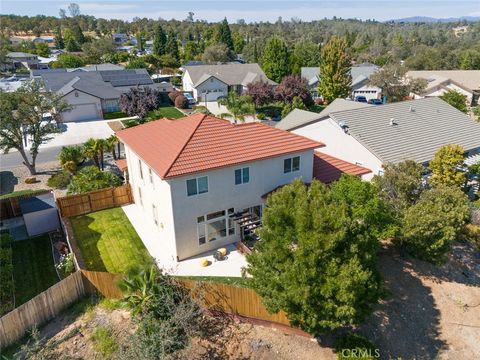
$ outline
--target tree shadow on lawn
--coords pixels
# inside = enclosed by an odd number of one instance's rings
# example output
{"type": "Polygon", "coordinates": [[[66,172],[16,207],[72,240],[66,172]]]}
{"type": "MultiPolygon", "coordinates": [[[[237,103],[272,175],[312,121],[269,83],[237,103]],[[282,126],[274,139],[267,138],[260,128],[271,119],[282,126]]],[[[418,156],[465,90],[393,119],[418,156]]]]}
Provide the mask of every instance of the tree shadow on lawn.
{"type": "Polygon", "coordinates": [[[442,348],[446,346],[445,342],[439,338],[440,315],[430,288],[424,285],[416,272],[418,259],[411,262],[409,258],[402,257],[394,246],[390,245],[382,250],[379,256],[379,269],[385,281],[385,286],[391,294],[374,307],[374,312],[366,322],[360,326],[358,330],[376,345],[380,350],[382,359],[398,358],[411,359],[432,359],[437,357],[442,348]]]}
{"type": "Polygon", "coordinates": [[[101,233],[90,228],[90,224],[96,220],[88,215],[81,215],[70,219],[76,242],[81,254],[80,254],[86,266],[87,270],[93,271],[108,272],[98,247],[98,243],[102,235],[101,233]]]}
{"type": "Polygon", "coordinates": [[[17,186],[18,184],[18,178],[10,171],[1,171],[0,174],[0,195],[8,194],[13,192],[16,184],[17,186]]]}

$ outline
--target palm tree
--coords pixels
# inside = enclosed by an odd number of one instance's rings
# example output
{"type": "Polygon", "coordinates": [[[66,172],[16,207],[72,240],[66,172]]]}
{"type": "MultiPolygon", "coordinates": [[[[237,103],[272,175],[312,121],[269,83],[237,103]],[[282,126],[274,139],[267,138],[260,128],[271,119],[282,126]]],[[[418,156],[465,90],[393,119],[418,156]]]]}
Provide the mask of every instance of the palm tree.
{"type": "MultiPolygon", "coordinates": [[[[118,159],[117,158],[116,152],[115,149],[116,146],[119,142],[118,137],[117,139],[116,135],[111,135],[110,137],[106,139],[106,150],[111,152],[114,160],[118,159]]],[[[120,151],[119,154],[120,156],[120,151]]]]}
{"type": "Polygon", "coordinates": [[[61,150],[57,157],[62,167],[73,175],[76,171],[78,166],[83,162],[85,157],[83,147],[76,145],[71,146],[64,146],[61,150]]]}
{"type": "Polygon", "coordinates": [[[84,143],[83,150],[84,156],[92,160],[98,168],[103,170],[104,165],[103,162],[103,154],[105,146],[105,140],[99,139],[90,138],[84,143]]]}
{"type": "Polygon", "coordinates": [[[232,117],[236,123],[238,119],[243,122],[246,115],[253,115],[255,112],[255,108],[253,103],[251,97],[244,95],[239,96],[235,91],[231,91],[226,98],[218,100],[218,104],[226,106],[230,113],[224,113],[220,114],[220,117],[232,117]]]}
{"type": "Polygon", "coordinates": [[[140,313],[158,292],[158,282],[157,284],[158,271],[155,265],[151,265],[150,267],[142,270],[137,269],[133,269],[128,272],[126,277],[118,282],[118,285],[124,294],[123,303],[131,309],[133,315],[140,313]]]}

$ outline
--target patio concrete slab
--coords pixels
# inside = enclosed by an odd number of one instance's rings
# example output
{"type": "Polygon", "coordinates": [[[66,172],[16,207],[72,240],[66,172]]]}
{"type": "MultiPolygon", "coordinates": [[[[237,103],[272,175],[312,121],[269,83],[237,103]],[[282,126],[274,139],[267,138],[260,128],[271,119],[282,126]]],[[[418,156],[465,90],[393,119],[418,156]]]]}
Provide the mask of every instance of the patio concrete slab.
{"type": "Polygon", "coordinates": [[[157,262],[158,266],[168,273],[173,275],[184,276],[218,276],[241,277],[242,268],[247,266],[246,258],[237,250],[234,244],[226,246],[228,253],[228,259],[221,261],[215,261],[213,257],[214,250],[179,262],[176,261],[174,245],[172,240],[162,239],[161,233],[145,215],[143,211],[135,203],[121,207],[139,236],[142,240],[150,254],[157,262]],[[202,267],[200,263],[202,258],[206,258],[209,262],[208,266],[202,267]]]}

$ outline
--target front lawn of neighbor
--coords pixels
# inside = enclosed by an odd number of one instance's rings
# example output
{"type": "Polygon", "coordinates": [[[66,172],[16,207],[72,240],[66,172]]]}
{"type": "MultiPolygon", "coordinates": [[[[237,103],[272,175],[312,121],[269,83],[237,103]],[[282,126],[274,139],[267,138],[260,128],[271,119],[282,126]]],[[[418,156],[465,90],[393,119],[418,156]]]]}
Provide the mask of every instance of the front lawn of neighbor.
{"type": "Polygon", "coordinates": [[[164,106],[152,111],[147,115],[147,119],[151,120],[155,120],[163,118],[171,118],[175,119],[180,118],[185,116],[185,114],[180,111],[176,108],[172,106],[164,106]]]}
{"type": "Polygon", "coordinates": [[[126,113],[119,111],[115,112],[107,113],[104,114],[104,119],[106,120],[122,118],[127,117],[129,116],[126,113]]]}
{"type": "Polygon", "coordinates": [[[70,219],[75,238],[86,266],[88,270],[95,271],[107,271],[113,273],[125,273],[129,268],[137,266],[143,266],[153,261],[147,250],[123,211],[121,208],[113,208],[84,215],[73,217],[70,219]]]}
{"type": "Polygon", "coordinates": [[[12,242],[13,271],[15,291],[15,307],[21,305],[59,281],[54,265],[51,243],[48,234],[24,240],[16,241],[12,242]]]}

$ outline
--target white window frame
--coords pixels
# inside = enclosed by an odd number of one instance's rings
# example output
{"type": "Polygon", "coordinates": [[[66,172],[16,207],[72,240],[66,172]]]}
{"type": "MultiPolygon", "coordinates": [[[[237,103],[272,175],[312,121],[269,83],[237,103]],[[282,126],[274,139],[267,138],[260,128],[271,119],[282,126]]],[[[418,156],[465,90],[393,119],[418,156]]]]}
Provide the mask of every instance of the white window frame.
{"type": "Polygon", "coordinates": [[[244,167],[240,168],[234,170],[234,184],[237,185],[248,184],[250,181],[250,167],[246,166],[248,167],[244,167]],[[240,171],[240,181],[238,184],[236,181],[236,175],[237,171],[240,171]],[[246,169],[248,172],[248,180],[246,181],[244,181],[244,175],[246,169]]]}
{"type": "Polygon", "coordinates": [[[234,208],[228,208],[230,209],[221,210],[209,213],[204,215],[198,216],[195,219],[197,230],[197,240],[199,246],[205,245],[209,243],[224,239],[230,236],[234,236],[236,233],[236,229],[235,222],[229,217],[235,213],[234,208]],[[225,222],[225,236],[214,238],[216,239],[209,240],[208,224],[224,220],[225,222]],[[223,215],[208,219],[208,215],[213,215],[224,211],[223,215]],[[200,238],[203,238],[203,243],[200,243],[200,238]],[[203,229],[202,235],[200,229],[203,229]]]}
{"type": "Polygon", "coordinates": [[[196,196],[208,193],[209,191],[209,180],[208,176],[202,176],[198,177],[185,180],[187,197],[196,196]],[[198,184],[198,180],[205,178],[206,178],[207,189],[203,192],[199,192],[198,184]],[[191,194],[188,193],[188,182],[194,180],[195,180],[196,192],[191,194]]]}
{"type": "Polygon", "coordinates": [[[150,167],[148,168],[149,172],[149,179],[152,186],[153,189],[154,187],[154,183],[153,172],[151,168],[150,167]]]}
{"type": "Polygon", "coordinates": [[[139,158],[138,160],[138,164],[139,172],[141,180],[144,180],[143,173],[143,169],[142,162],[139,158]]]}
{"type": "Polygon", "coordinates": [[[292,157],[283,159],[283,173],[286,174],[287,174],[300,171],[301,169],[301,156],[294,156],[292,157]],[[285,170],[285,162],[287,161],[290,160],[290,167],[288,171],[285,170]],[[295,159],[297,159],[298,157],[298,169],[294,169],[294,168],[293,164],[295,159]]]}

